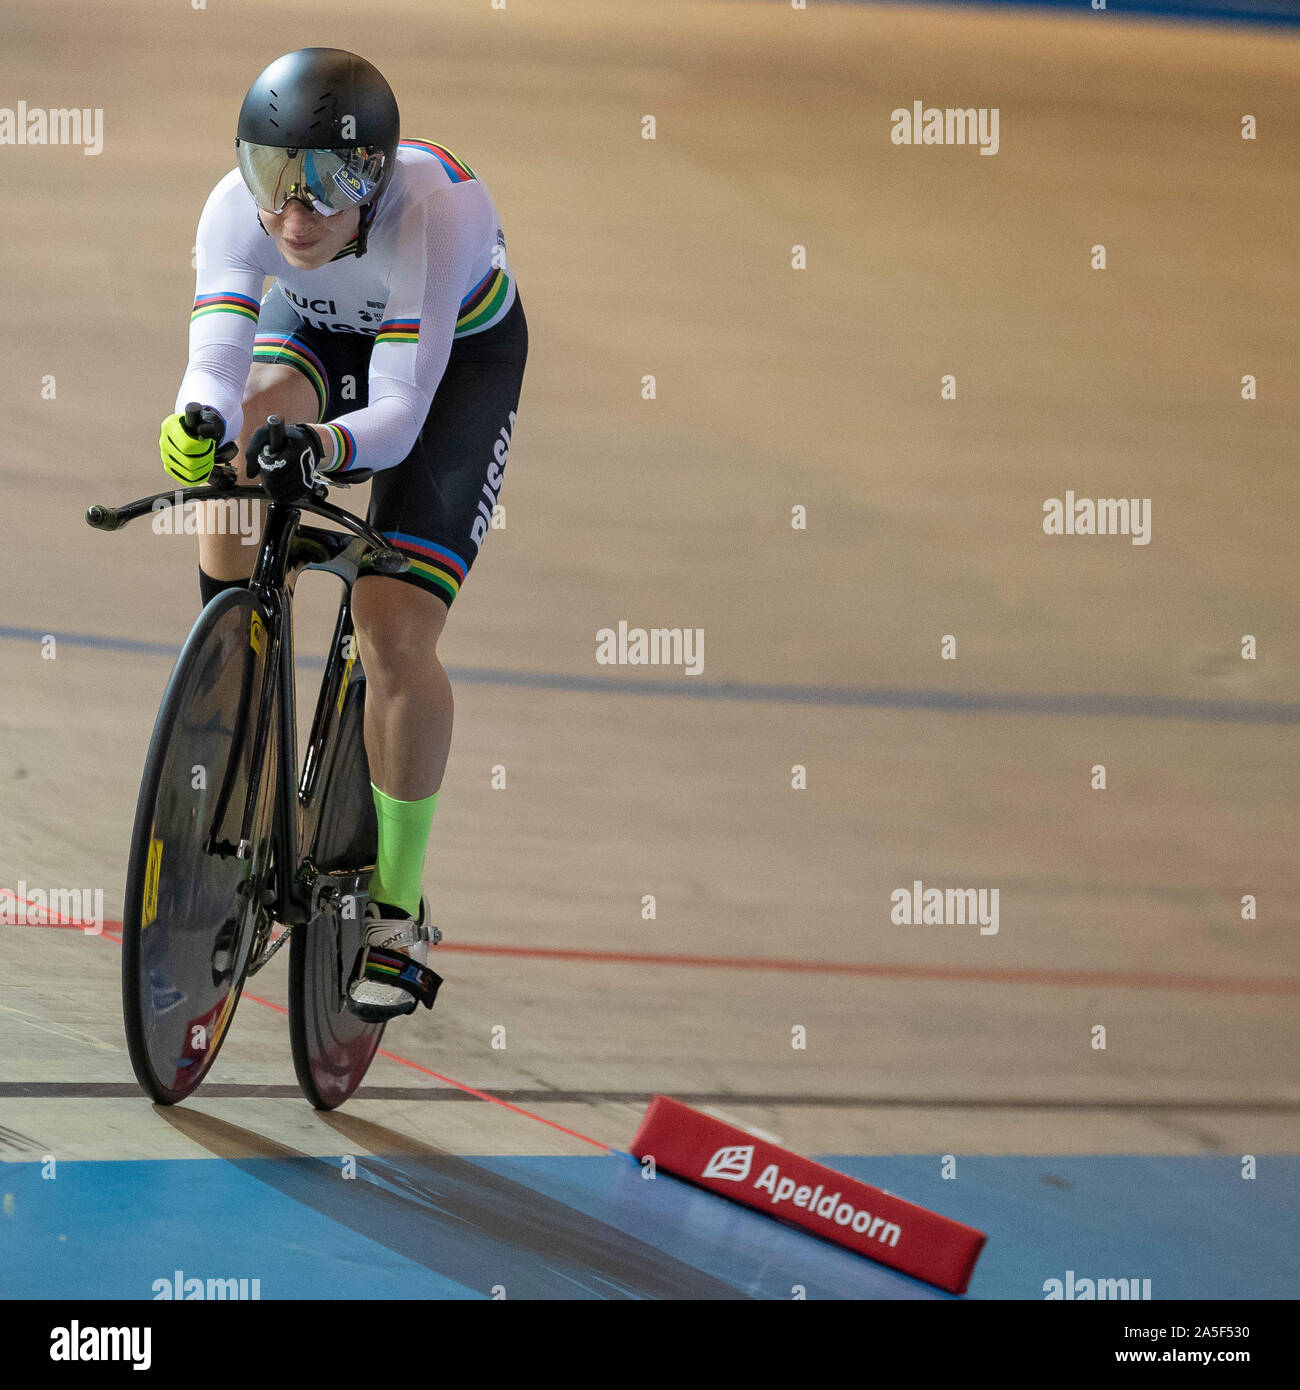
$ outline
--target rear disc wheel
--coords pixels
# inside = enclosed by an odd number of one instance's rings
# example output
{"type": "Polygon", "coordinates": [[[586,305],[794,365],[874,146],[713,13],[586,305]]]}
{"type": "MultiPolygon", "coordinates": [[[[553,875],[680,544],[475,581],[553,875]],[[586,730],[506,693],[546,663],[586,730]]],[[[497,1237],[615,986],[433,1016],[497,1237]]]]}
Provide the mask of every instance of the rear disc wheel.
{"type": "MultiPolygon", "coordinates": [[[[332,1110],[349,1098],[361,1083],[382,1039],[384,1023],[367,1023],[347,1009],[345,989],[365,933],[360,895],[354,894],[340,904],[333,904],[305,925],[293,927],[290,943],[290,1036],[296,1075],[305,1096],[318,1109],[332,1110]]],[[[329,767],[317,794],[320,798],[310,858],[323,873],[354,874],[359,890],[366,886],[377,852],[377,830],[363,730],[365,682],[357,664],[349,684],[334,737],[329,767]]]]}

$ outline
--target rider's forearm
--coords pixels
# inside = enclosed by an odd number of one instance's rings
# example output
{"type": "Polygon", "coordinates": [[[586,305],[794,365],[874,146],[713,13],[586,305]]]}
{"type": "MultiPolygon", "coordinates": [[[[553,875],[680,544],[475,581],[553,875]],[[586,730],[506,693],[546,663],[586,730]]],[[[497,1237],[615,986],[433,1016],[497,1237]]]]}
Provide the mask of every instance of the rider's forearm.
{"type": "Polygon", "coordinates": [[[227,439],[237,439],[242,421],[242,401],[252,362],[259,307],[256,295],[247,292],[260,284],[260,275],[228,272],[219,279],[201,275],[190,323],[188,366],[178,392],[176,410],[183,410],[187,402],[196,400],[219,411],[227,425],[227,439]]]}
{"type": "Polygon", "coordinates": [[[248,370],[249,354],[242,349],[224,344],[210,344],[200,348],[192,355],[179,388],[174,409],[182,413],[189,402],[197,401],[218,410],[226,423],[226,440],[235,439],[239,436],[243,416],[242,401],[248,370]]]}
{"type": "Polygon", "coordinates": [[[364,468],[379,471],[400,463],[411,451],[428,414],[432,398],[404,383],[385,383],[388,393],[375,398],[376,382],[371,378],[372,401],[366,408],[339,417],[329,424],[314,427],[323,444],[322,471],[336,472],[352,468],[364,468]]]}

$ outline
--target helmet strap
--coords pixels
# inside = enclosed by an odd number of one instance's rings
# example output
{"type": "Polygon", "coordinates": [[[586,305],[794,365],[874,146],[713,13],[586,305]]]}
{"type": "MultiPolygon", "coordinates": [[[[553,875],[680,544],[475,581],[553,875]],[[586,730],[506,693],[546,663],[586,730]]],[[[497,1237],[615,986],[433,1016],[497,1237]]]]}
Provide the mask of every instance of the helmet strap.
{"type": "Polygon", "coordinates": [[[356,239],[356,250],[355,255],[359,259],[366,253],[369,229],[376,212],[377,199],[364,206],[361,212],[356,239]]]}

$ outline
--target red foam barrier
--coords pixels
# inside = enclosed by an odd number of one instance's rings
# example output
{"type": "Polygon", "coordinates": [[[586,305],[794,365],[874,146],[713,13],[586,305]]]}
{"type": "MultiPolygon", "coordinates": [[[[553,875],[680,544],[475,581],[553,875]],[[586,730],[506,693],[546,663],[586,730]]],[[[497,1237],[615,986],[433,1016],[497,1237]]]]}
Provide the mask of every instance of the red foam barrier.
{"type": "Polygon", "coordinates": [[[776,1217],[865,1256],[954,1293],[964,1293],[987,1235],[781,1148],[664,1096],[655,1096],[630,1147],[636,1158],[652,1157],[656,1166],[726,1198],[776,1217]]]}

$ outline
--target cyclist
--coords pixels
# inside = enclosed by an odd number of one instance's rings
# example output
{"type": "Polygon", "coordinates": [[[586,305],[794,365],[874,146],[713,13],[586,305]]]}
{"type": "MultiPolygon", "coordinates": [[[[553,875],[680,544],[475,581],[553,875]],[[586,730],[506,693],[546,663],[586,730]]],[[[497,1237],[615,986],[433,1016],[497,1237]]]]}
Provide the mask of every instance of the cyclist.
{"type": "MultiPolygon", "coordinates": [[[[365,737],[379,830],[378,855],[365,920],[368,961],[348,987],[356,1009],[372,1020],[412,1012],[437,982],[426,964],[431,931],[421,885],[428,838],[450,746],[454,695],[436,649],[450,608],[487,534],[510,448],[527,351],[527,326],[491,193],[466,164],[432,141],[399,139],[399,107],[386,81],[370,63],[342,50],[309,47],[278,58],[251,84],[240,111],[236,143],[238,166],[217,183],[202,212],[197,235],[197,280],[186,373],[159,440],[165,470],[188,486],[207,479],[219,444],[237,438],[248,482],[259,478],[269,496],[292,504],[329,475],[355,467],[374,470],[369,520],[411,563],[403,576],[363,575],[354,587],[353,611],[367,682],[365,737]],[[274,413],[286,420],[284,446],[272,454],[265,419],[274,413]],[[204,402],[199,439],[190,434],[181,412],[189,401],[204,402]]],[[[200,537],[199,581],[203,602],[250,578],[254,550],[209,520],[200,537]]]]}

